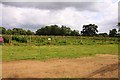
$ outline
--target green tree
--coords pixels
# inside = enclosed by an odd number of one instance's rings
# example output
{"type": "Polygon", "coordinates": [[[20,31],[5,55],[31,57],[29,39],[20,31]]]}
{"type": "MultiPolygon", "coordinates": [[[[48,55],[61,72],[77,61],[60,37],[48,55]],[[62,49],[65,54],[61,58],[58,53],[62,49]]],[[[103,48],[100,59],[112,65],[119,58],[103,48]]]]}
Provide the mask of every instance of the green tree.
{"type": "Polygon", "coordinates": [[[119,21],[117,25],[119,29],[120,31],[120,23],[119,21]]]}
{"type": "Polygon", "coordinates": [[[58,25],[49,25],[51,26],[47,26],[40,28],[42,29],[38,29],[36,32],[36,35],[57,35],[68,36],[72,35],[70,36],[78,36],[79,35],[79,31],[75,30],[72,31],[69,27],[63,26],[63,24],[60,28],[58,25]]]}
{"type": "Polygon", "coordinates": [[[57,25],[53,25],[49,26],[50,30],[48,31],[50,34],[51,35],[60,35],[60,27],[57,25]]]}
{"type": "Polygon", "coordinates": [[[0,27],[0,35],[1,33],[4,34],[6,33],[6,28],[2,27],[0,27]]]}
{"type": "Polygon", "coordinates": [[[107,37],[109,35],[106,33],[99,33],[98,35],[100,36],[107,37]]]}
{"type": "Polygon", "coordinates": [[[94,24],[91,24],[87,25],[83,25],[83,30],[81,32],[82,35],[85,36],[93,36],[97,35],[98,29],[97,31],[98,26],[94,24]]]}
{"type": "Polygon", "coordinates": [[[12,33],[14,35],[26,35],[26,30],[24,30],[21,28],[13,28],[12,33]]]}
{"type": "Polygon", "coordinates": [[[63,25],[62,25],[60,33],[61,32],[60,34],[63,35],[71,35],[71,31],[72,31],[70,28],[63,25]]]}
{"type": "Polygon", "coordinates": [[[42,29],[38,29],[36,32],[36,35],[60,35],[60,27],[57,25],[49,25],[51,26],[47,26],[40,28],[42,29]]]}
{"type": "Polygon", "coordinates": [[[65,32],[66,27],[62,25],[61,30],[60,32],[62,32],[59,34],[64,35],[65,35],[66,31],[65,32]]]}
{"type": "Polygon", "coordinates": [[[79,36],[80,35],[79,32],[80,31],[74,30],[72,31],[71,32],[71,36],[79,36]]]}
{"type": "Polygon", "coordinates": [[[113,29],[109,31],[109,36],[112,37],[116,37],[117,35],[117,30],[115,29],[113,29]]]}
{"type": "Polygon", "coordinates": [[[6,30],[6,34],[11,35],[12,34],[12,30],[11,29],[7,29],[9,30],[6,30]]]}
{"type": "Polygon", "coordinates": [[[26,33],[28,35],[33,35],[35,33],[29,30],[27,30],[26,33]]]}

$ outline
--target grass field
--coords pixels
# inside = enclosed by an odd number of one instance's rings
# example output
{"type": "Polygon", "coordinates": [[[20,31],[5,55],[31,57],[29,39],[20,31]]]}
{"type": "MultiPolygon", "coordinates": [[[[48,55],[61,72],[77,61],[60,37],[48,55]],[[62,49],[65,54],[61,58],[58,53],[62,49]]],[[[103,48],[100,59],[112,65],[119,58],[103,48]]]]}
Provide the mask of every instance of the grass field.
{"type": "Polygon", "coordinates": [[[104,45],[97,44],[93,45],[51,45],[47,46],[49,45],[39,46],[2,46],[2,57],[3,61],[21,60],[45,60],[53,58],[58,58],[56,59],[63,58],[77,58],[85,56],[93,56],[97,54],[117,54],[118,52],[118,45],[116,44],[106,44],[104,45]]]}

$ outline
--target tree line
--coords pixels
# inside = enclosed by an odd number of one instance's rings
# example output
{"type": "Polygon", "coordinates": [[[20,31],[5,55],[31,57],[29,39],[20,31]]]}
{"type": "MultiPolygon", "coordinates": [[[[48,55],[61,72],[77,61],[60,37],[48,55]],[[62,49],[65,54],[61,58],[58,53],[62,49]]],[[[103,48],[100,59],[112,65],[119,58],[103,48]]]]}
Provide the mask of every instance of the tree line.
{"type": "Polygon", "coordinates": [[[84,26],[81,28],[83,28],[81,32],[80,32],[77,30],[71,30],[71,28],[63,25],[61,27],[57,25],[52,25],[43,27],[39,29],[35,32],[34,32],[30,30],[25,30],[21,28],[6,29],[5,27],[0,27],[0,30],[1,34],[12,35],[48,35],[63,36],[81,36],[79,35],[86,36],[104,36],[104,37],[108,36],[113,37],[117,37],[118,35],[118,31],[115,29],[113,29],[109,30],[109,34],[105,33],[99,33],[98,35],[98,26],[94,24],[90,24],[86,25],[82,25],[84,26]]]}
{"type": "Polygon", "coordinates": [[[58,25],[49,25],[51,26],[47,26],[40,28],[42,29],[38,29],[36,32],[36,35],[56,35],[69,36],[76,36],[81,35],[78,33],[80,32],[76,30],[72,30],[68,27],[62,25],[60,28],[58,25]]]}

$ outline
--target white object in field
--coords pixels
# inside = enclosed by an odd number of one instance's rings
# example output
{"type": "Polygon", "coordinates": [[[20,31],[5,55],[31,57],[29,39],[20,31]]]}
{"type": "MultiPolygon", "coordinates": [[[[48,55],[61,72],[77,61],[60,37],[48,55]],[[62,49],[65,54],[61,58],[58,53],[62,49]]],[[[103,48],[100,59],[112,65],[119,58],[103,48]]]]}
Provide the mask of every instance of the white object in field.
{"type": "Polygon", "coordinates": [[[51,41],[51,38],[48,38],[49,41],[51,41]]]}

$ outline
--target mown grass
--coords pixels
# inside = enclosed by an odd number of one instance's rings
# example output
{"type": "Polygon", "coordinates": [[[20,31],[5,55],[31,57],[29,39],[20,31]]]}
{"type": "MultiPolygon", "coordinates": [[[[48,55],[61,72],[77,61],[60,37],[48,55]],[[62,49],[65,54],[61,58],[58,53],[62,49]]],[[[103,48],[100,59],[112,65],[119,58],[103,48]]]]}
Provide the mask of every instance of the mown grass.
{"type": "Polygon", "coordinates": [[[93,56],[97,54],[117,54],[118,52],[118,45],[116,44],[111,44],[101,45],[98,44],[94,45],[60,45],[62,46],[58,45],[51,45],[47,46],[49,45],[41,46],[2,46],[2,60],[5,61],[20,60],[45,60],[53,58],[77,58],[85,56],[93,56]]]}

